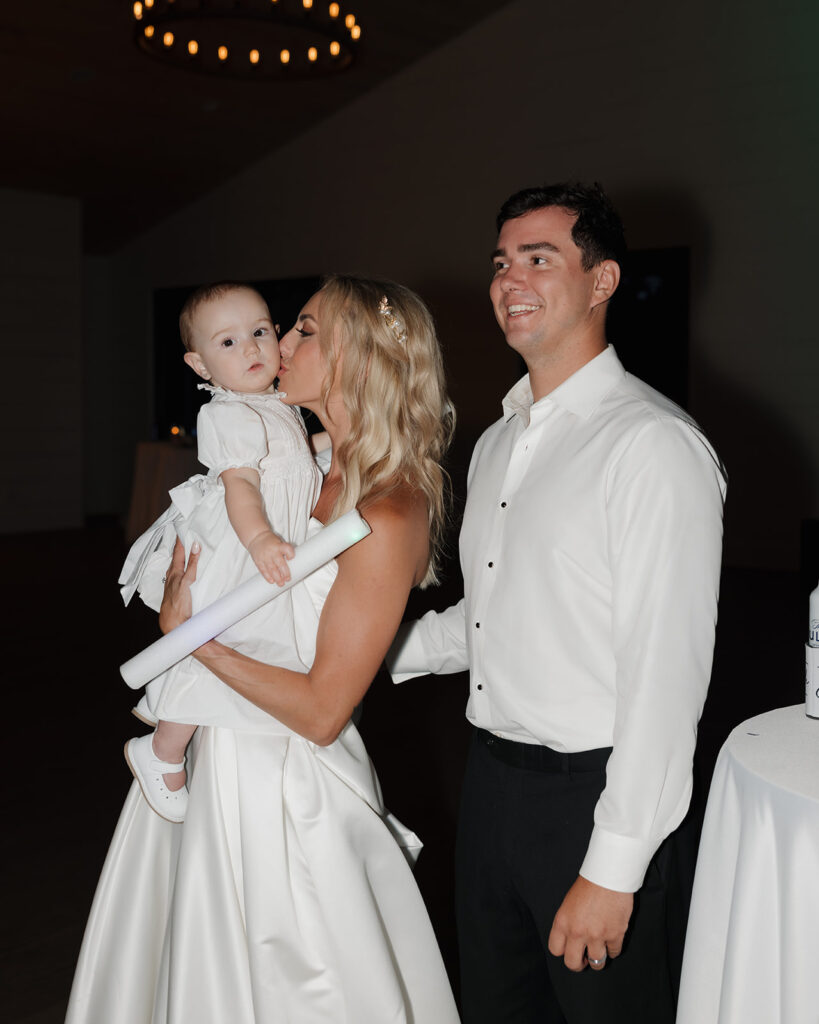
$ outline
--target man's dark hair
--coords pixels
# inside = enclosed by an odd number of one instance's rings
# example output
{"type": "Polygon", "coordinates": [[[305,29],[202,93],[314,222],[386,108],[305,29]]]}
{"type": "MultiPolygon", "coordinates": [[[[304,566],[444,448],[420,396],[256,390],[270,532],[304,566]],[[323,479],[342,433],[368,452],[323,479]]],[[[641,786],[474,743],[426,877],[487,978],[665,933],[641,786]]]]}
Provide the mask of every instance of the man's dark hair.
{"type": "Polygon", "coordinates": [[[581,253],[581,264],[584,271],[588,271],[603,260],[610,259],[622,264],[626,249],[624,230],[620,218],[606,193],[598,183],[590,185],[578,182],[565,182],[552,185],[525,189],[509,197],[502,206],[497,217],[497,228],[499,232],[504,223],[533,211],[555,206],[577,216],[572,229],[572,238],[581,253]]]}

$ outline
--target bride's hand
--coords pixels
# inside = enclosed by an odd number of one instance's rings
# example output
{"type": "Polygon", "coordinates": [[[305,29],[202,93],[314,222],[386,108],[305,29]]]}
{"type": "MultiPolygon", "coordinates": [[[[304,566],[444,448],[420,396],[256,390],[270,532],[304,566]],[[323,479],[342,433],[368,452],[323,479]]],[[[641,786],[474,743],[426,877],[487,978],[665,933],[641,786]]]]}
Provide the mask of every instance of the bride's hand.
{"type": "Polygon", "coordinates": [[[200,548],[198,543],[193,544],[187,566],[185,566],[184,547],[178,538],[174,548],[171,564],[166,575],[164,594],[159,613],[159,625],[162,632],[167,633],[188,619],[192,613],[190,586],[195,580],[200,548]]]}

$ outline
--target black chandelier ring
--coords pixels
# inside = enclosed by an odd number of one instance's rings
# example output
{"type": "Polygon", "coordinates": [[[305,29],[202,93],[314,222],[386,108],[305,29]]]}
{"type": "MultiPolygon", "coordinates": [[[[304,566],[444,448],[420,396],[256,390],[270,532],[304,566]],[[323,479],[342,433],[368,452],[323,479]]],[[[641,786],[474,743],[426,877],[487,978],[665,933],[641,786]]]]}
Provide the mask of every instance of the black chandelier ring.
{"type": "Polygon", "coordinates": [[[352,64],[361,29],[353,14],[342,10],[340,4],[323,0],[139,0],[131,4],[134,25],[134,39],[142,50],[165,63],[197,72],[251,80],[286,80],[319,77],[343,71],[352,64]]]}

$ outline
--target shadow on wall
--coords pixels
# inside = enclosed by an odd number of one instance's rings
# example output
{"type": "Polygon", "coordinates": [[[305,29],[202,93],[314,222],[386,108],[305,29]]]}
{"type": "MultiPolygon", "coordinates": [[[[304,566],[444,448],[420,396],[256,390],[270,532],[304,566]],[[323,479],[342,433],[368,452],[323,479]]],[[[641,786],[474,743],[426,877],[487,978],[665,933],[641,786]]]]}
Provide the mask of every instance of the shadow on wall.
{"type": "Polygon", "coordinates": [[[458,445],[471,448],[480,435],[501,413],[501,399],[522,373],[517,355],[508,347],[495,319],[488,293],[489,272],[484,283],[469,288],[438,280],[422,282],[417,289],[433,314],[444,355],[449,392],[456,407],[458,445]]]}
{"type": "MultiPolygon", "coordinates": [[[[689,347],[689,409],[711,439],[728,471],[729,485],[725,516],[724,563],[731,565],[795,571],[799,563],[800,530],[817,502],[816,482],[810,479],[808,449],[773,404],[749,395],[732,379],[712,364],[706,339],[691,332],[689,347]]],[[[686,192],[644,189],[617,194],[615,198],[627,228],[627,238],[632,249],[684,245],[690,248],[690,292],[691,324],[702,322],[697,314],[707,292],[718,286],[712,275],[716,242],[710,221],[701,208],[686,192]]]]}
{"type": "Polygon", "coordinates": [[[799,563],[802,524],[817,501],[816,482],[811,479],[808,447],[792,430],[778,411],[758,398],[751,398],[729,378],[702,360],[698,390],[702,394],[700,421],[715,445],[728,470],[729,486],[725,512],[725,564],[760,568],[797,570],[799,563]]]}

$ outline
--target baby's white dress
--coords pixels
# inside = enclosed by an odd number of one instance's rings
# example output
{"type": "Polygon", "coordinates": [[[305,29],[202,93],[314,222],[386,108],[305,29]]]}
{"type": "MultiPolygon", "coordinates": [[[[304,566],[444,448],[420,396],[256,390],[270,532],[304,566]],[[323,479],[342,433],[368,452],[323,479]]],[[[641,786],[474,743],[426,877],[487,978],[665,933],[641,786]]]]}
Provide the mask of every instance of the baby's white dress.
{"type": "MultiPolygon", "coordinates": [[[[164,578],[177,535],[181,538],[188,556],[194,539],[201,544],[196,581],[192,587],[193,612],[199,611],[258,572],[231,525],[226,511],[224,486],[218,476],[227,468],[250,467],[260,472],[260,488],[270,525],[277,534],[296,546],[306,538],[309,519],[321,486],[321,475],[310,451],[301,417],[276,394],[242,394],[203,385],[213,396],[199,412],[197,427],[199,460],[210,472],[195,476],[170,492],[172,506],[132,546],[119,579],[126,604],[136,590],[148,606],[158,610],[162,598],[164,578]]],[[[161,719],[203,725],[229,725],[238,705],[242,728],[251,727],[254,719],[266,729],[269,717],[226,686],[190,656],[150,682],[136,709],[147,720],[161,719]]],[[[294,620],[295,594],[288,590],[220,635],[220,641],[255,659],[302,672],[306,667],[298,652],[294,620]]]]}
{"type": "MultiPolygon", "coordinates": [[[[224,722],[198,729],[189,759],[189,802],[184,824],[170,824],[151,810],[133,781],[108,852],[87,923],[65,1024],[458,1024],[459,1018],[432,927],[410,866],[422,844],[385,811],[375,771],[356,727],[349,722],[334,744],[319,747],[245,701],[222,702],[224,722]]],[[[333,561],[292,589],[297,659],[312,666],[320,611],[338,570],[333,561]]],[[[308,533],[322,525],[311,519],[308,533]]]]}

